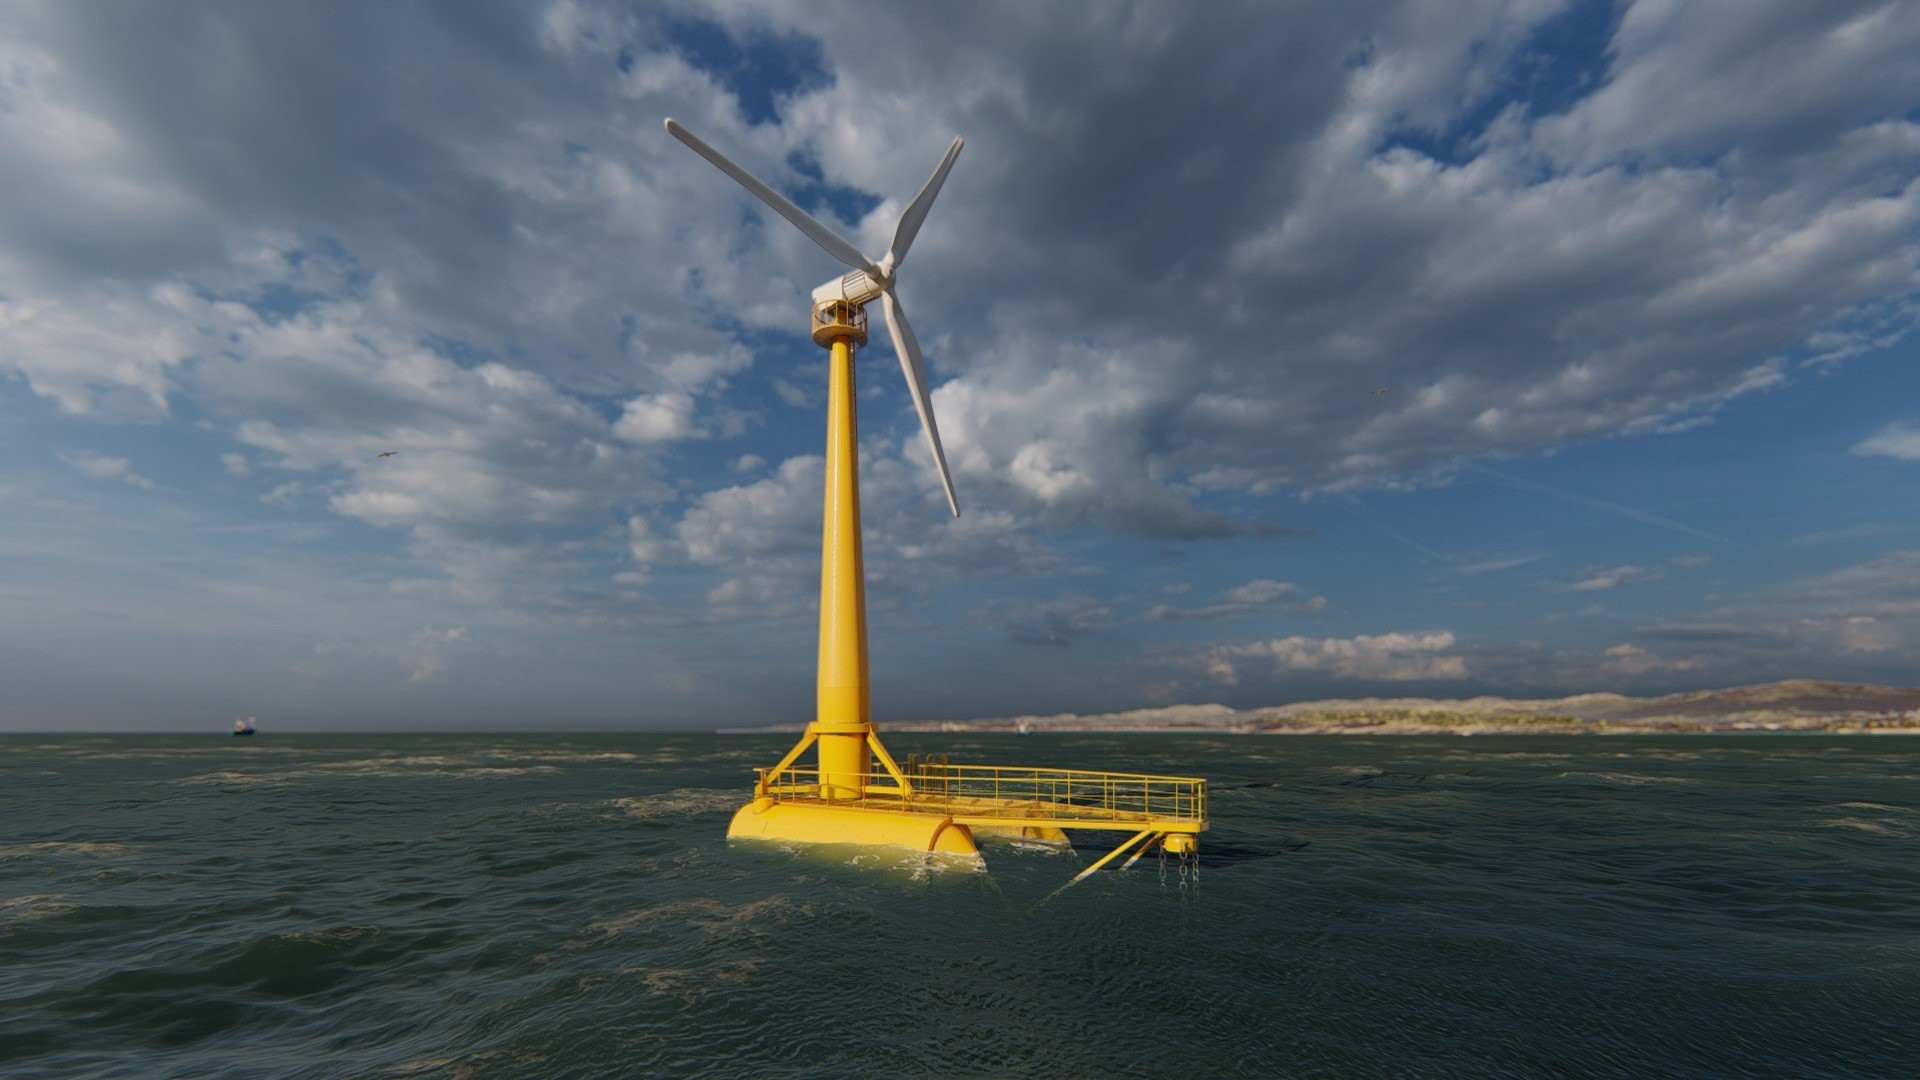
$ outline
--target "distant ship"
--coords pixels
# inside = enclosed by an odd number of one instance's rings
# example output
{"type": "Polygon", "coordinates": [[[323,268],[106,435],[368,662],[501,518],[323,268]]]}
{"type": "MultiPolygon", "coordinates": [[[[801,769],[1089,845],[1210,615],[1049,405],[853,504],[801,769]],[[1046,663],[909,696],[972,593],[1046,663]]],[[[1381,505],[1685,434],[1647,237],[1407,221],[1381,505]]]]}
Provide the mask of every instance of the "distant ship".
{"type": "Polygon", "coordinates": [[[1020,719],[1016,725],[1016,731],[1019,736],[1024,737],[1029,737],[1034,733],[1030,722],[1024,719],[1020,719]]]}
{"type": "Polygon", "coordinates": [[[253,722],[253,718],[249,716],[246,720],[237,719],[233,722],[231,733],[234,737],[251,736],[257,732],[253,722]]]}

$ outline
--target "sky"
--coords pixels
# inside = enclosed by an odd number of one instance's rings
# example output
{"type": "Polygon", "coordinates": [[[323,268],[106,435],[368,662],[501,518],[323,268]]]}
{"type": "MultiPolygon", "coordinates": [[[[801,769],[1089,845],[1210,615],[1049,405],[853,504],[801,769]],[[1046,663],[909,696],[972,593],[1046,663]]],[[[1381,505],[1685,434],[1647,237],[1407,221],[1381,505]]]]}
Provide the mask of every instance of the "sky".
{"type": "Polygon", "coordinates": [[[1658,693],[1797,677],[1920,684],[1920,6],[1883,2],[1159,4],[445,2],[288,4],[0,1],[0,730],[209,728],[246,713],[280,728],[695,728],[805,722],[812,710],[826,355],[805,335],[808,293],[843,268],[662,130],[671,115],[875,256],[954,135],[968,141],[901,274],[963,516],[951,520],[885,334],[860,353],[858,387],[876,721],[1224,703],[1242,708],[1331,695],[1658,693]]]}

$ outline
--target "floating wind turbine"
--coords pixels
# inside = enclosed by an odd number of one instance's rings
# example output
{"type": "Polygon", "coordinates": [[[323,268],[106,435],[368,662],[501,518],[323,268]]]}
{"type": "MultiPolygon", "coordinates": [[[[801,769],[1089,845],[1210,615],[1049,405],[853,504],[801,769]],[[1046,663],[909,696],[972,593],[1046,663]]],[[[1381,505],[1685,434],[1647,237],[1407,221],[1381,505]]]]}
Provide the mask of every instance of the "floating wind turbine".
{"type": "Polygon", "coordinates": [[[895,291],[896,274],[964,144],[957,136],[926,183],[900,216],[889,251],[878,263],[868,258],[853,245],[669,117],[665,122],[666,130],[791,222],[827,253],[851,268],[850,272],[829,281],[812,291],[814,304],[838,299],[859,308],[876,299],[881,299],[889,333],[917,411],[951,511],[957,518],[959,511],[927,389],[925,373],[917,340],[895,291]]]}
{"type": "Polygon", "coordinates": [[[1080,874],[1082,878],[1131,850],[1135,859],[1154,846],[1183,860],[1193,856],[1206,821],[1206,781],[1199,779],[1057,769],[918,763],[901,768],[884,747],[872,722],[859,501],[854,349],[868,341],[865,305],[878,299],[951,510],[959,513],[929,397],[918,344],[895,291],[896,275],[964,143],[956,137],[927,183],[902,213],[886,256],[875,261],[670,118],[667,131],[747,189],[850,269],[812,292],[811,335],[829,352],[818,667],[816,711],[801,740],[773,768],[760,770],[753,797],[732,819],[727,835],[784,842],[883,845],[978,859],[977,835],[1003,836],[1024,842],[1067,843],[1066,828],[1123,832],[1130,838],[1080,874]],[[800,764],[807,749],[816,747],[817,767],[800,764]]]}

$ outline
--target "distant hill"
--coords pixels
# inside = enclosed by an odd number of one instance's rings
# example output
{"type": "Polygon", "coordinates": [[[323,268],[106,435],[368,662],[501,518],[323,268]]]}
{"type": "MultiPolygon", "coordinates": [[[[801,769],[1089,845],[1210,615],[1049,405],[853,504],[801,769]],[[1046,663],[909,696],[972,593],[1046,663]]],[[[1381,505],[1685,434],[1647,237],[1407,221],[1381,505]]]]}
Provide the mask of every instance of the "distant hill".
{"type": "Polygon", "coordinates": [[[1552,699],[1516,699],[1486,696],[1464,699],[1406,698],[1327,699],[1241,710],[1218,704],[1189,704],[1109,713],[1036,715],[951,721],[888,722],[889,731],[1014,731],[1024,722],[1032,731],[1123,732],[1214,731],[1252,733],[1355,733],[1359,734],[1653,732],[1771,730],[1846,731],[1920,731],[1920,689],[1795,679],[1772,683],[1641,698],[1611,693],[1590,693],[1552,699]]]}
{"type": "Polygon", "coordinates": [[[1751,711],[1793,711],[1815,713],[1902,711],[1920,709],[1920,688],[1852,684],[1804,679],[1795,679],[1772,683],[1670,695],[1648,699],[1620,698],[1624,715],[1720,717],[1751,711]]]}

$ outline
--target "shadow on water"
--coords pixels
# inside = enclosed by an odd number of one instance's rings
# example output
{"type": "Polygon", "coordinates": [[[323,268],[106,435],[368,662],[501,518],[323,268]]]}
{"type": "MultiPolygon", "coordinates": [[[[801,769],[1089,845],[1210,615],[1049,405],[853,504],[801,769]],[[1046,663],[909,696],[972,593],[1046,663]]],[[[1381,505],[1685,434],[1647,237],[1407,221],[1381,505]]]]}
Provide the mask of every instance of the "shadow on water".
{"type": "MultiPolygon", "coordinates": [[[[1442,776],[1472,776],[1472,771],[1446,773],[1387,770],[1374,770],[1332,781],[1331,786],[1351,788],[1379,787],[1414,787],[1426,784],[1429,779],[1442,776]]],[[[1213,793],[1239,791],[1295,788],[1307,783],[1326,783],[1297,777],[1289,777],[1232,783],[1213,783],[1208,786],[1213,793]]]]}
{"type": "Polygon", "coordinates": [[[1244,845],[1207,839],[1203,839],[1199,852],[1199,864],[1204,869],[1225,868],[1256,861],[1275,858],[1304,850],[1310,845],[1312,841],[1283,838],[1275,842],[1263,845],[1244,845]]]}
{"type": "Polygon", "coordinates": [[[1336,782],[1336,786],[1347,787],[1369,787],[1380,781],[1386,782],[1381,786],[1415,786],[1425,784],[1431,774],[1385,770],[1361,775],[1336,782]]]}

